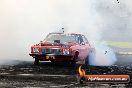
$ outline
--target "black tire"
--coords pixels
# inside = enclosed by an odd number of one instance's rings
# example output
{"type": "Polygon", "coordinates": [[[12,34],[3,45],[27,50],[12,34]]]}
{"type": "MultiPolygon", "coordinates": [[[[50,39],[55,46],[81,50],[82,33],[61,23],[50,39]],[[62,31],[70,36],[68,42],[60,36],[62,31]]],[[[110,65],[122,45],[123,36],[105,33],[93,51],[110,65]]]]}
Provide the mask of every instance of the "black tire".
{"type": "Polygon", "coordinates": [[[76,67],[76,60],[75,59],[71,61],[71,65],[72,67],[76,67]]]}
{"type": "Polygon", "coordinates": [[[70,62],[68,61],[63,61],[63,66],[70,66],[70,62]]]}
{"type": "Polygon", "coordinates": [[[71,62],[71,66],[74,67],[76,67],[76,60],[78,57],[79,53],[80,52],[76,51],[74,57],[74,58],[71,62]]]}
{"type": "Polygon", "coordinates": [[[55,64],[54,63],[56,62],[52,60],[51,59],[51,63],[55,64]]]}
{"type": "Polygon", "coordinates": [[[71,61],[71,65],[72,67],[76,67],[76,62],[75,61],[71,61]]]}
{"type": "Polygon", "coordinates": [[[37,58],[35,58],[34,64],[37,65],[39,65],[39,59],[37,58]]]}

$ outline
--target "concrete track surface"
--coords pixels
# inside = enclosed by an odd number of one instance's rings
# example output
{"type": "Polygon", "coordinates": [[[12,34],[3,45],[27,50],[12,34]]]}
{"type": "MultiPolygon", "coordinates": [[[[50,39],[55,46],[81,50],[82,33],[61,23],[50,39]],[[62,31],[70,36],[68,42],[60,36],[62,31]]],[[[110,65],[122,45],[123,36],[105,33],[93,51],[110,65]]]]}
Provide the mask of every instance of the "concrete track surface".
{"type": "MultiPolygon", "coordinates": [[[[39,66],[35,66],[33,63],[33,61],[19,61],[19,63],[15,65],[2,65],[0,68],[0,88],[17,88],[15,87],[24,88],[50,88],[48,87],[53,88],[81,88],[79,87],[88,88],[94,87],[97,88],[106,88],[106,87],[110,88],[114,87],[116,88],[120,88],[131,87],[132,85],[131,80],[129,83],[125,84],[119,84],[115,83],[111,84],[91,83],[93,84],[88,83],[84,84],[79,84],[77,81],[78,67],[80,66],[79,63],[76,67],[72,67],[68,65],[65,65],[61,63],[53,64],[49,62],[41,62],[39,66]]],[[[117,63],[111,66],[102,67],[96,66],[91,66],[85,67],[87,66],[81,66],[86,70],[86,74],[126,74],[130,75],[131,78],[132,74],[132,55],[125,55],[117,54],[118,61],[117,62],[117,63]]]]}

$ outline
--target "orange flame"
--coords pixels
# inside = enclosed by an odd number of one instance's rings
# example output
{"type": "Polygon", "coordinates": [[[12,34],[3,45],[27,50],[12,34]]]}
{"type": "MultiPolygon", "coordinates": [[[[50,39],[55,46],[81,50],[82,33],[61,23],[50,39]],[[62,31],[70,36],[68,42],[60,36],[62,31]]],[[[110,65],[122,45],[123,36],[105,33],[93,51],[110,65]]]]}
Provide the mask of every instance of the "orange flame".
{"type": "Polygon", "coordinates": [[[85,76],[85,70],[80,68],[83,66],[79,66],[79,71],[78,69],[80,76],[85,76]]]}

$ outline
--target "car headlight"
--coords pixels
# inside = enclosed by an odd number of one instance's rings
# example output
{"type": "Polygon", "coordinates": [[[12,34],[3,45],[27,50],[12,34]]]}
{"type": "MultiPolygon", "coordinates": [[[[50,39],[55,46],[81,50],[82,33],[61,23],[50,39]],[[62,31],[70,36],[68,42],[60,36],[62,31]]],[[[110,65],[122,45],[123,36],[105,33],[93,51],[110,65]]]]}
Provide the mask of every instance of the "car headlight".
{"type": "Polygon", "coordinates": [[[33,48],[33,52],[39,52],[39,49],[37,48],[33,48]]]}
{"type": "Polygon", "coordinates": [[[68,55],[69,54],[69,50],[68,49],[64,49],[63,53],[65,54],[63,55],[68,55]]]}

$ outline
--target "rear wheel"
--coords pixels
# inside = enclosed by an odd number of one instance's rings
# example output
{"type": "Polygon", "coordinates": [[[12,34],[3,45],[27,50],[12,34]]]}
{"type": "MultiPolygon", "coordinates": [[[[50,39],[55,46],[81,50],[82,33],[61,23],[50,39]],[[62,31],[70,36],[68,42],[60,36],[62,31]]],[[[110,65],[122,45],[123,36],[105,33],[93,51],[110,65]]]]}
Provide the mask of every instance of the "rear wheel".
{"type": "Polygon", "coordinates": [[[90,64],[91,60],[90,62],[92,56],[92,58],[95,58],[95,49],[92,49],[89,54],[85,60],[85,65],[88,65],[86,66],[90,65],[90,64]]]}
{"type": "Polygon", "coordinates": [[[37,58],[35,58],[34,64],[37,65],[39,65],[39,59],[37,58]]]}

